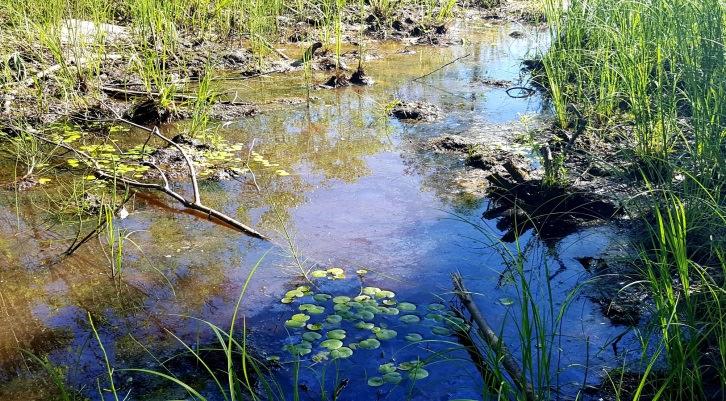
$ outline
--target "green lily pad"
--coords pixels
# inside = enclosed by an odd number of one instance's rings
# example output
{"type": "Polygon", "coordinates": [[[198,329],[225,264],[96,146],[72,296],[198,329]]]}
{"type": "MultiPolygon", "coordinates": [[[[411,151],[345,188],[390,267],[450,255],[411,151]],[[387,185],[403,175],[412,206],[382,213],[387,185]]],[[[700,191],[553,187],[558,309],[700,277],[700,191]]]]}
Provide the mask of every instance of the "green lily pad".
{"type": "Polygon", "coordinates": [[[376,287],[364,287],[362,290],[363,294],[370,296],[375,296],[376,293],[381,291],[381,289],[376,287]]]}
{"type": "Polygon", "coordinates": [[[302,313],[296,313],[298,314],[294,314],[291,318],[291,320],[303,322],[307,322],[310,318],[310,316],[306,314],[302,313]]]}
{"type": "Polygon", "coordinates": [[[305,293],[297,289],[287,291],[284,297],[284,298],[295,299],[293,298],[303,297],[305,293]]]}
{"type": "Polygon", "coordinates": [[[400,302],[397,307],[402,311],[412,311],[416,310],[416,306],[414,304],[407,302],[400,302]]]}
{"type": "Polygon", "coordinates": [[[281,299],[281,303],[285,304],[289,304],[293,302],[293,299],[291,298],[286,297],[281,299]]]}
{"type": "Polygon", "coordinates": [[[327,274],[328,273],[334,276],[340,276],[344,275],[344,270],[340,268],[334,267],[336,268],[331,268],[327,270],[327,274]]]}
{"type": "Polygon", "coordinates": [[[383,378],[381,377],[375,376],[377,377],[372,377],[368,379],[367,384],[372,387],[379,387],[385,384],[385,382],[383,378]]]}
{"type": "Polygon", "coordinates": [[[311,276],[314,278],[323,278],[327,276],[327,272],[322,270],[316,270],[311,272],[311,276]]]}
{"type": "Polygon", "coordinates": [[[306,327],[308,330],[317,331],[321,330],[322,328],[322,324],[318,323],[313,323],[315,324],[307,324],[306,327]]]}
{"type": "Polygon", "coordinates": [[[387,315],[397,315],[400,313],[399,309],[398,309],[394,307],[389,307],[387,308],[385,307],[380,308],[381,312],[387,315]]]}
{"type": "Polygon", "coordinates": [[[320,345],[332,351],[338,349],[343,346],[343,342],[337,339],[329,339],[324,341],[320,343],[320,345]]]}
{"type": "Polygon", "coordinates": [[[380,340],[389,340],[397,336],[397,332],[393,330],[387,329],[381,329],[381,330],[375,333],[377,338],[380,340]]]}
{"type": "Polygon", "coordinates": [[[304,345],[300,344],[291,344],[283,347],[283,349],[293,355],[298,356],[302,356],[310,353],[311,349],[304,345]]]}
{"type": "Polygon", "coordinates": [[[392,373],[388,373],[383,376],[383,380],[387,383],[395,384],[399,384],[403,379],[402,375],[398,372],[390,372],[392,373]]]}
{"type": "Polygon", "coordinates": [[[334,310],[338,312],[345,311],[349,311],[351,308],[347,305],[342,303],[338,303],[334,305],[334,310]]]}
{"type": "Polygon", "coordinates": [[[353,300],[357,302],[360,302],[365,301],[370,299],[370,296],[366,295],[359,295],[353,298],[353,300]]]}
{"type": "Polygon", "coordinates": [[[329,357],[330,353],[329,351],[321,351],[317,353],[311,358],[314,362],[320,362],[328,360],[328,355],[329,357]]]}
{"type": "Polygon", "coordinates": [[[358,342],[359,347],[363,349],[371,350],[379,348],[381,344],[380,343],[377,339],[369,339],[358,342]]]}
{"type": "Polygon", "coordinates": [[[307,312],[311,314],[320,314],[324,312],[325,308],[324,307],[312,304],[303,304],[299,306],[299,310],[305,312],[307,312]]]}
{"type": "Polygon", "coordinates": [[[341,347],[339,348],[331,351],[330,356],[334,359],[341,359],[350,357],[353,353],[353,350],[347,347],[341,347]]]}
{"type": "Polygon", "coordinates": [[[393,298],[395,297],[395,293],[391,292],[393,291],[382,290],[375,293],[375,297],[379,299],[388,298],[393,298]]]}
{"type": "Polygon", "coordinates": [[[337,330],[332,330],[327,333],[327,338],[332,339],[343,340],[346,336],[346,331],[341,329],[335,329],[337,330]]]}
{"type": "Polygon", "coordinates": [[[420,323],[420,319],[418,316],[414,315],[403,315],[398,319],[405,323],[410,324],[420,323]]]}
{"type": "Polygon", "coordinates": [[[444,336],[449,336],[452,334],[450,330],[448,328],[442,327],[433,327],[431,331],[432,331],[433,334],[444,336]]]}
{"type": "Polygon", "coordinates": [[[304,340],[312,342],[317,340],[321,338],[323,336],[317,332],[311,331],[303,334],[302,337],[304,340]]]}
{"type": "Polygon", "coordinates": [[[446,307],[443,305],[438,303],[434,303],[429,305],[428,304],[428,309],[434,311],[440,311],[445,309],[446,307]]]}
{"type": "Polygon", "coordinates": [[[440,323],[444,321],[444,316],[434,313],[430,313],[425,316],[428,319],[430,319],[440,323]]]}
{"type": "Polygon", "coordinates": [[[372,312],[365,310],[358,312],[355,316],[360,319],[363,320],[372,320],[376,317],[375,316],[372,312]]]}
{"type": "Polygon", "coordinates": [[[515,303],[513,299],[506,297],[504,297],[499,299],[500,304],[504,306],[510,306],[514,304],[515,303]]]}
{"type": "Polygon", "coordinates": [[[343,304],[348,302],[352,299],[350,297],[346,296],[337,296],[333,298],[333,302],[336,304],[343,304]]]}
{"type": "Polygon", "coordinates": [[[340,323],[342,320],[343,319],[341,315],[335,314],[331,314],[333,315],[329,315],[326,319],[326,321],[333,324],[340,323]]]}
{"type": "Polygon", "coordinates": [[[391,299],[385,299],[381,301],[383,302],[382,303],[387,306],[393,306],[397,304],[397,302],[395,300],[391,299]]]}
{"type": "Polygon", "coordinates": [[[285,326],[289,328],[301,328],[305,326],[305,321],[302,321],[290,319],[290,320],[285,321],[285,326]]]}
{"type": "Polygon", "coordinates": [[[324,293],[314,294],[313,299],[317,302],[325,302],[330,299],[332,298],[332,296],[324,293]]]}
{"type": "Polygon", "coordinates": [[[385,363],[387,364],[383,364],[378,367],[378,372],[382,374],[386,374],[388,373],[395,372],[396,370],[396,366],[392,363],[385,363]]]}
{"type": "Polygon", "coordinates": [[[376,326],[372,323],[366,322],[361,321],[361,322],[356,323],[355,327],[362,330],[370,330],[374,328],[376,326]]]}
{"type": "Polygon", "coordinates": [[[398,370],[408,371],[421,366],[423,365],[423,363],[419,361],[406,361],[408,362],[403,362],[398,365],[398,370]]]}
{"type": "Polygon", "coordinates": [[[408,376],[413,380],[420,380],[425,378],[429,376],[429,373],[423,368],[419,366],[417,366],[409,371],[408,376]]]}
{"type": "Polygon", "coordinates": [[[405,338],[407,341],[414,342],[422,341],[423,339],[423,338],[420,334],[416,333],[409,333],[409,334],[405,336],[405,338]]]}

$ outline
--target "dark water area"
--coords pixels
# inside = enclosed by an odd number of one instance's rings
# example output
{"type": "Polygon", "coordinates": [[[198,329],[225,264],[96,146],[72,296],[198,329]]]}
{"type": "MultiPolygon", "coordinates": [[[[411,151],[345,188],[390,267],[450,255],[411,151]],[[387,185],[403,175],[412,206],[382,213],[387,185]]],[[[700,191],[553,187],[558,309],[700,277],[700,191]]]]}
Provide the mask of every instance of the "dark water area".
{"type": "MultiPolygon", "coordinates": [[[[345,329],[344,346],[355,343],[351,357],[325,361],[319,339],[299,362],[301,399],[321,399],[322,386],[330,396],[340,379],[348,379],[340,400],[406,399],[419,400],[482,399],[482,378],[447,326],[445,309],[453,301],[451,273],[460,272],[483,313],[517,356],[521,356],[521,290],[507,255],[526,254],[523,270],[537,306],[547,315],[556,312],[587,275],[577,258],[595,256],[620,239],[616,228],[591,227],[556,242],[545,243],[529,232],[512,245],[495,241],[504,233],[482,216],[489,206],[488,200],[457,182],[464,160],[432,152],[424,144],[442,134],[457,134],[528,154],[527,145],[513,145],[511,140],[550,115],[546,103],[538,96],[515,100],[503,88],[486,84],[487,79],[527,83],[519,61],[547,48],[547,32],[521,26],[472,23],[458,26],[463,44],[446,47],[405,46],[399,43],[374,44],[370,50],[385,57],[367,64],[367,71],[376,81],[375,87],[312,91],[312,101],[271,106],[258,116],[219,126],[219,130],[230,142],[251,143],[270,165],[257,172],[259,192],[247,181],[204,182],[201,192],[210,205],[246,221],[273,237],[271,243],[255,240],[151,199],[137,198],[129,217],[117,223],[128,240],[124,247],[123,280],[110,280],[108,268],[112,256],[98,242],[91,242],[73,257],[57,260],[71,234],[43,214],[43,204],[0,193],[0,251],[4,266],[0,271],[0,383],[1,399],[44,399],[22,357],[22,349],[44,356],[66,373],[69,382],[90,399],[99,400],[96,382],[107,383],[102,355],[87,319],[92,316],[113,367],[121,394],[135,400],[190,399],[181,388],[121,369],[130,368],[158,369],[165,360],[213,401],[223,399],[195,360],[178,356],[185,351],[179,340],[198,350],[215,345],[215,335],[201,319],[228,330],[239,295],[255,264],[261,261],[246,291],[238,314],[245,317],[246,338],[259,359],[281,361],[273,376],[292,400],[294,357],[283,347],[300,343],[303,330],[285,326],[303,303],[324,306],[325,312],[310,316],[308,323],[322,322],[335,311],[334,300],[313,301],[312,294],[281,304],[287,292],[305,284],[313,292],[354,298],[368,291],[379,309],[411,302],[415,309],[366,316],[353,304],[351,320],[325,324],[321,333],[345,329]],[[386,105],[395,99],[430,102],[441,108],[443,117],[434,122],[405,123],[386,116],[386,105]],[[381,364],[420,361],[429,376],[415,380],[404,369],[401,383],[375,386],[381,364]],[[345,278],[301,280],[300,269],[341,268],[345,278]],[[355,327],[361,321],[372,323],[379,330],[395,330],[395,338],[381,339],[371,329],[355,327]],[[466,54],[463,59],[419,81],[412,80],[466,54]],[[359,342],[377,338],[381,347],[366,350],[359,342]],[[422,341],[407,341],[406,335],[420,334],[422,341]],[[525,32],[520,38],[509,37],[514,30],[525,32]],[[289,177],[272,173],[283,168],[289,177]]],[[[562,394],[574,394],[584,382],[598,383],[602,367],[615,360],[610,348],[598,349],[624,330],[611,325],[585,293],[574,297],[560,325],[546,322],[557,334],[556,343],[534,349],[552,349],[554,362],[549,368],[562,394]]],[[[223,87],[254,102],[306,98],[307,89],[302,72],[261,78],[223,87]]],[[[184,123],[167,130],[184,130],[184,123]]]]}

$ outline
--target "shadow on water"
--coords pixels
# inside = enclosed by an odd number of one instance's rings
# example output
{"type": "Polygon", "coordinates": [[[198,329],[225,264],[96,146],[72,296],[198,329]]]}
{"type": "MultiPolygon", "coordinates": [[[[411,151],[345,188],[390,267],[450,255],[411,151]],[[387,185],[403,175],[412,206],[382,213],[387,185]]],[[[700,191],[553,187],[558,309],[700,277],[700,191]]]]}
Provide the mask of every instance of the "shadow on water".
{"type": "MultiPolygon", "coordinates": [[[[433,137],[449,132],[483,140],[500,147],[548,111],[540,98],[510,99],[504,88],[488,85],[487,79],[521,81],[520,60],[545,46],[547,34],[527,27],[522,37],[509,37],[515,26],[475,26],[460,27],[465,44],[443,48],[415,47],[386,43],[370,50],[386,56],[367,65],[368,73],[378,82],[373,87],[312,92],[312,103],[273,107],[258,116],[218,127],[231,142],[256,143],[255,151],[293,174],[283,178],[262,170],[257,174],[259,193],[245,181],[208,182],[202,189],[210,204],[275,235],[277,244],[291,239],[304,259],[346,270],[345,280],[316,279],[314,292],[356,297],[365,286],[394,292],[396,301],[413,303],[415,310],[393,314],[393,299],[370,290],[378,308],[371,318],[362,310],[371,305],[335,307],[333,300],[322,300],[326,313],[311,318],[310,322],[323,321],[334,311],[352,320],[327,324],[324,330],[344,327],[346,345],[357,343],[351,357],[326,363],[317,342],[304,361],[300,380],[303,398],[318,397],[322,380],[330,393],[340,379],[349,379],[340,399],[391,399],[440,400],[481,398],[481,377],[442,320],[438,304],[452,301],[450,274],[460,270],[485,314],[506,339],[517,339],[517,296],[504,260],[483,232],[499,233],[494,223],[481,218],[489,203],[483,196],[462,190],[454,178],[464,162],[428,152],[420,146],[433,137]],[[405,123],[388,118],[384,108],[395,99],[432,102],[442,109],[444,117],[434,123],[405,123]],[[380,364],[425,360],[428,378],[376,385],[380,364]],[[472,55],[417,82],[413,80],[460,56],[472,55]],[[360,321],[372,323],[379,332],[355,326],[360,321]],[[427,341],[415,344],[405,339],[415,333],[427,341]],[[365,342],[370,336],[380,339],[378,349],[365,342]],[[395,338],[388,339],[379,330],[395,330],[395,338]]],[[[131,216],[119,223],[136,246],[127,245],[122,282],[110,279],[108,255],[101,244],[91,242],[71,258],[55,260],[72,234],[46,220],[35,203],[2,194],[0,250],[5,265],[0,271],[0,382],[0,399],[43,399],[23,361],[21,349],[48,356],[86,396],[97,400],[96,380],[104,376],[104,366],[85,317],[91,313],[115,367],[158,368],[158,362],[176,356],[182,349],[170,332],[197,348],[213,343],[213,334],[187,315],[228,328],[235,302],[252,265],[272,247],[252,282],[240,311],[247,317],[249,339],[261,357],[278,357],[284,362],[294,358],[282,348],[300,343],[300,331],[284,325],[312,295],[289,304],[280,303],[286,292],[301,284],[288,249],[251,239],[145,197],[137,199],[131,216]]],[[[576,259],[600,253],[618,233],[609,228],[590,228],[547,247],[529,234],[519,240],[528,246],[527,272],[534,294],[547,304],[549,281],[556,307],[586,275],[576,259]]],[[[578,298],[566,316],[557,348],[565,351],[556,367],[565,393],[572,393],[583,383],[588,353],[592,370],[612,359],[611,353],[586,350],[589,344],[601,344],[623,330],[610,326],[594,304],[578,298]]],[[[290,74],[249,80],[236,87],[224,87],[254,101],[306,97],[304,76],[290,74]]],[[[186,395],[147,379],[117,372],[122,389],[133,388],[132,399],[167,399],[169,394],[186,395]]],[[[291,387],[289,368],[279,370],[279,380],[291,387]]]]}

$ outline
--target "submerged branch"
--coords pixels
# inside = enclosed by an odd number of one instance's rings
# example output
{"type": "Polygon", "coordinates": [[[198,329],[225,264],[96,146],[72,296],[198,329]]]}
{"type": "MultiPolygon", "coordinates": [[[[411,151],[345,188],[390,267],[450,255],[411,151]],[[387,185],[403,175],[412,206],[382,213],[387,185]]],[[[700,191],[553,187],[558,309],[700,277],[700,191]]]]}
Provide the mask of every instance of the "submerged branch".
{"type": "Polygon", "coordinates": [[[120,120],[150,132],[171,145],[181,152],[188,166],[193,189],[193,199],[190,200],[173,190],[165,173],[157,166],[151,163],[145,163],[158,171],[164,184],[144,182],[110,173],[103,169],[96,159],[89,154],[73,147],[66,143],[53,140],[43,135],[35,129],[26,129],[28,134],[45,143],[67,150],[93,168],[95,177],[134,188],[154,190],[161,192],[173,198],[187,208],[202,212],[211,218],[213,217],[253,237],[268,240],[265,235],[224,213],[205,205],[201,201],[196,174],[191,159],[181,147],[160,133],[157,127],[151,129],[120,119],[120,120]]]}
{"type": "Polygon", "coordinates": [[[525,376],[517,361],[513,358],[511,353],[502,340],[497,335],[488,323],[477,307],[472,298],[471,293],[467,291],[463,283],[462,275],[455,273],[452,277],[455,292],[469,312],[474,322],[478,327],[483,338],[489,347],[501,355],[502,365],[514,382],[517,388],[525,393],[528,401],[532,401],[536,400],[533,389],[527,381],[525,376]]]}

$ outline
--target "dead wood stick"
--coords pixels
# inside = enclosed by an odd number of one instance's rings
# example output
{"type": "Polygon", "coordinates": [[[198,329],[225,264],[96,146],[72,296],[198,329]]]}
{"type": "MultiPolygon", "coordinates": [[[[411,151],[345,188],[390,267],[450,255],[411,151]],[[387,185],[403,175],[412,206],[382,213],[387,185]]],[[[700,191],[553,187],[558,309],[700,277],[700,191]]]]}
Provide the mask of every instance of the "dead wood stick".
{"type": "MultiPolygon", "coordinates": [[[[104,85],[100,87],[102,91],[115,96],[121,95],[135,97],[140,97],[144,96],[149,97],[159,97],[162,95],[157,92],[151,92],[129,89],[113,86],[104,85]]],[[[172,94],[170,97],[175,100],[197,100],[198,96],[181,93],[179,94],[172,94]]],[[[218,100],[214,103],[222,104],[244,106],[251,106],[251,103],[243,102],[238,102],[234,100],[218,100]]]]}
{"type": "MultiPolygon", "coordinates": [[[[98,178],[136,188],[156,190],[166,194],[175,199],[185,207],[202,212],[223,222],[253,237],[267,240],[268,238],[254,229],[223,213],[212,208],[206,206],[201,203],[198,198],[198,188],[195,192],[195,201],[190,201],[172,189],[166,176],[158,167],[154,166],[161,175],[164,184],[162,185],[156,183],[142,182],[132,179],[123,177],[106,172],[100,165],[97,160],[85,152],[75,148],[63,142],[58,142],[46,137],[35,130],[26,128],[26,132],[43,142],[65,149],[73,153],[80,159],[84,160],[86,164],[92,167],[95,174],[98,178]]],[[[170,141],[162,135],[162,138],[170,141]]],[[[190,161],[187,155],[186,160],[190,161]]],[[[177,145],[177,149],[182,149],[177,145]]],[[[147,130],[150,129],[142,127],[147,130]]]]}
{"type": "Polygon", "coordinates": [[[474,322],[479,328],[483,338],[490,348],[500,353],[502,360],[502,365],[514,382],[516,386],[520,391],[524,391],[528,400],[533,401],[536,399],[533,389],[527,382],[523,372],[516,360],[512,356],[510,351],[486,321],[474,302],[470,293],[466,289],[463,283],[463,279],[459,273],[454,273],[452,276],[455,292],[471,315],[474,322]]]}
{"type": "Polygon", "coordinates": [[[412,81],[417,81],[424,78],[429,76],[439,71],[452,64],[453,64],[462,59],[469,57],[471,55],[470,53],[463,56],[458,57],[451,61],[443,65],[428,73],[413,79],[412,81]]]}

